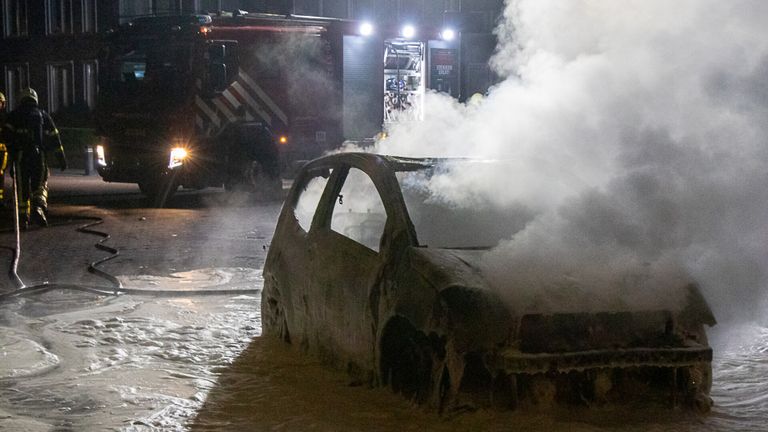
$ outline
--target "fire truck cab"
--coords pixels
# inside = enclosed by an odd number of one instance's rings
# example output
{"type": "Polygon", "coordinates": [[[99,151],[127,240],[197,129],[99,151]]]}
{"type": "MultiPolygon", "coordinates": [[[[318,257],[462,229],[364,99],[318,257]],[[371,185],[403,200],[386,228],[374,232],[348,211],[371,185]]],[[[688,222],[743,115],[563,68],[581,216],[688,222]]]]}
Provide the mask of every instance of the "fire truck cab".
{"type": "Polygon", "coordinates": [[[111,33],[101,60],[100,100],[97,110],[97,132],[101,139],[96,151],[98,171],[105,181],[137,183],[145,194],[162,202],[180,186],[191,188],[218,186],[263,191],[280,189],[280,176],[294,161],[311,159],[342,142],[342,56],[344,35],[353,27],[349,21],[318,18],[235,14],[230,16],[199,15],[139,18],[111,33]]]}

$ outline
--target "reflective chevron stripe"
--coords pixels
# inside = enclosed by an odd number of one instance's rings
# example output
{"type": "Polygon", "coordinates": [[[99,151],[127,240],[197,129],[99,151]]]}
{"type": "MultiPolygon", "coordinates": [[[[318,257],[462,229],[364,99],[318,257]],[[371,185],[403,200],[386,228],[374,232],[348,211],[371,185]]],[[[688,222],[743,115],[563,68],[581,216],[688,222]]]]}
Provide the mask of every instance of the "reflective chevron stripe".
{"type": "MultiPolygon", "coordinates": [[[[214,98],[207,100],[198,95],[195,99],[196,110],[195,117],[195,124],[198,131],[205,134],[214,134],[227,122],[232,122],[237,120],[240,109],[244,108],[243,116],[249,121],[259,118],[270,126],[275,126],[275,120],[280,121],[284,126],[288,126],[288,116],[259,85],[254,82],[246,72],[240,71],[236,80],[226,89],[214,98]]],[[[199,91],[202,85],[198,80],[197,85],[199,91]]]]}
{"type": "Polygon", "coordinates": [[[254,82],[245,72],[241,71],[238,76],[239,79],[256,94],[279,119],[286,125],[288,125],[288,118],[284,111],[282,111],[278,105],[266,94],[263,89],[254,82]]]}
{"type": "Polygon", "coordinates": [[[260,118],[264,120],[267,124],[272,125],[272,119],[270,116],[256,101],[239,82],[235,82],[232,87],[243,100],[260,118]]]}

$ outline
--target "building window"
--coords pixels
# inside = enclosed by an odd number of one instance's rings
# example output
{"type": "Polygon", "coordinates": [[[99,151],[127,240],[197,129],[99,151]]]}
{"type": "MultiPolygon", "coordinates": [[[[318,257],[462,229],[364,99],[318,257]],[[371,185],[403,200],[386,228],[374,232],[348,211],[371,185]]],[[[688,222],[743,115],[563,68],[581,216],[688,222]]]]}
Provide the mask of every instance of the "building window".
{"type": "MultiPolygon", "coordinates": [[[[204,13],[209,12],[211,13],[216,12],[221,8],[223,8],[223,6],[219,0],[200,0],[197,6],[198,10],[204,13]]],[[[299,1],[301,0],[294,0],[299,1]]]]}
{"type": "Polygon", "coordinates": [[[89,109],[94,109],[96,104],[96,100],[98,89],[98,78],[97,74],[98,70],[97,67],[98,65],[96,61],[83,62],[83,100],[89,109]]]}
{"type": "Polygon", "coordinates": [[[372,20],[375,16],[375,0],[357,0],[352,3],[350,8],[351,14],[351,18],[362,20],[372,20]]]}
{"type": "Polygon", "coordinates": [[[403,22],[407,22],[407,21],[416,23],[421,22],[424,17],[423,10],[424,12],[424,6],[423,1],[400,1],[400,3],[398,6],[398,21],[403,22]]]}
{"type": "Polygon", "coordinates": [[[347,18],[351,16],[352,3],[348,0],[321,0],[319,3],[321,16],[341,18],[347,18]]]}
{"type": "Polygon", "coordinates": [[[400,4],[399,0],[380,0],[376,5],[376,15],[381,22],[386,23],[398,23],[400,15],[400,4]]]}
{"type": "Polygon", "coordinates": [[[72,6],[73,0],[47,0],[46,5],[46,31],[48,35],[63,34],[67,34],[72,33],[73,27],[73,8],[72,6]]]}
{"type": "Polygon", "coordinates": [[[49,112],[54,113],[72,105],[74,101],[73,68],[72,62],[58,62],[47,64],[48,80],[48,108],[49,112]]]}
{"type": "Polygon", "coordinates": [[[126,23],[137,17],[151,15],[153,11],[151,0],[120,0],[119,7],[120,23],[126,23]]]}
{"type": "Polygon", "coordinates": [[[27,0],[3,0],[3,11],[5,35],[7,37],[13,37],[28,36],[28,17],[27,0]]]}
{"type": "Polygon", "coordinates": [[[13,64],[11,65],[6,65],[4,71],[6,86],[7,108],[11,109],[15,108],[18,103],[18,95],[21,90],[29,86],[29,68],[28,64],[13,64]]]}
{"type": "Polygon", "coordinates": [[[152,0],[153,15],[178,15],[180,12],[180,3],[176,0],[152,0]]]}
{"type": "Polygon", "coordinates": [[[294,0],[294,9],[293,13],[300,15],[307,15],[316,16],[320,15],[320,4],[322,0],[318,1],[308,0],[294,0]]]}
{"type": "Polygon", "coordinates": [[[81,7],[81,21],[82,25],[81,30],[84,33],[94,33],[98,31],[97,20],[97,0],[82,0],[81,7]]]}

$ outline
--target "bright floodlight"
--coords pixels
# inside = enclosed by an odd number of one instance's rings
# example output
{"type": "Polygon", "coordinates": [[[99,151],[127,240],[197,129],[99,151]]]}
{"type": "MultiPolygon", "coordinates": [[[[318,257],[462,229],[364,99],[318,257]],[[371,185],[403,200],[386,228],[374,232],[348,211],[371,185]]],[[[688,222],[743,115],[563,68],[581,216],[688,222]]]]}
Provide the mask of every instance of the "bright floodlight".
{"type": "Polygon", "coordinates": [[[171,149],[170,158],[168,168],[172,169],[182,165],[184,160],[187,158],[188,154],[187,150],[182,147],[175,147],[171,149]]]}
{"type": "Polygon", "coordinates": [[[368,36],[372,34],[373,32],[373,25],[369,22],[363,22],[360,26],[359,31],[362,36],[368,36]]]}
{"type": "Polygon", "coordinates": [[[447,28],[442,31],[441,36],[443,40],[450,41],[454,39],[455,37],[455,32],[452,28],[447,28]]]}
{"type": "Polygon", "coordinates": [[[402,29],[402,36],[405,38],[411,38],[415,36],[416,30],[412,25],[405,25],[402,29]]]}

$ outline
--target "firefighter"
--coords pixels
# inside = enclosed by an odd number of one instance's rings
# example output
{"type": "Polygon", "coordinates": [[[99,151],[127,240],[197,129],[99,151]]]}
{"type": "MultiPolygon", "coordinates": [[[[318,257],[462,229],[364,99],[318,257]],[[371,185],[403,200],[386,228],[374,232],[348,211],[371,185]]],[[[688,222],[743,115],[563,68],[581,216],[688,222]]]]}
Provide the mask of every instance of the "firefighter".
{"type": "Polygon", "coordinates": [[[47,203],[48,187],[47,183],[49,172],[46,157],[47,152],[53,152],[62,171],[66,170],[67,164],[59,133],[48,113],[38,107],[38,94],[31,88],[26,88],[19,93],[20,105],[8,115],[3,132],[11,157],[17,168],[16,178],[19,194],[19,214],[21,226],[26,227],[31,223],[41,226],[47,226],[47,203]]]}
{"type": "Polygon", "coordinates": [[[6,145],[3,138],[2,130],[5,123],[6,103],[6,99],[4,94],[0,91],[0,207],[5,207],[5,195],[4,193],[5,189],[4,185],[5,181],[5,172],[8,162],[8,154],[6,145]]]}

